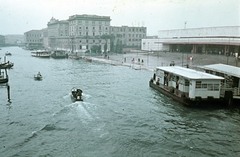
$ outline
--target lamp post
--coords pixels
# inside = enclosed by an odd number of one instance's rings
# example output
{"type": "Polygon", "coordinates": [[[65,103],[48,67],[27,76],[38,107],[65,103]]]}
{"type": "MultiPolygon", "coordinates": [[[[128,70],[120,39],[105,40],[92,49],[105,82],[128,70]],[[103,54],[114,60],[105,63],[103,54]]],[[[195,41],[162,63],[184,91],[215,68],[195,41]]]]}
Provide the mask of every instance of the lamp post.
{"type": "Polygon", "coordinates": [[[158,59],[159,57],[159,37],[158,39],[158,59]]]}
{"type": "Polygon", "coordinates": [[[228,49],[227,53],[228,51],[227,56],[227,64],[228,66],[228,61],[230,53],[230,37],[229,39],[228,49]]]}
{"type": "MultiPolygon", "coordinates": [[[[184,55],[182,50],[182,52],[182,68],[183,66],[183,61],[184,55]]],[[[183,50],[184,50],[184,48],[180,49],[183,50]]],[[[180,51],[180,50],[179,49],[179,51],[180,51]]]]}
{"type": "Polygon", "coordinates": [[[147,66],[149,63],[149,41],[148,43],[148,50],[147,54],[148,52],[147,61],[147,66]]]}
{"type": "Polygon", "coordinates": [[[184,29],[186,29],[187,21],[185,21],[184,25],[184,29]]]}

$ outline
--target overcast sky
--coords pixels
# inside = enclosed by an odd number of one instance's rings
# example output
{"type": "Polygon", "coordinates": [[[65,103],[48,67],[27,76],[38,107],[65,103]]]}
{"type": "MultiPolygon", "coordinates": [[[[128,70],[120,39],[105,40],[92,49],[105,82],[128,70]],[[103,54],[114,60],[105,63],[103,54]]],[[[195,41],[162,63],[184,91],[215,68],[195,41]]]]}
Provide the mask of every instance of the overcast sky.
{"type": "Polygon", "coordinates": [[[15,34],[23,34],[29,30],[46,28],[49,21],[53,17],[59,20],[67,20],[71,15],[80,14],[88,14],[95,15],[110,16],[112,26],[143,26],[147,27],[147,35],[157,35],[158,30],[183,29],[186,21],[187,21],[186,27],[189,28],[210,27],[227,26],[240,26],[240,0],[0,0],[0,35],[15,34]]]}

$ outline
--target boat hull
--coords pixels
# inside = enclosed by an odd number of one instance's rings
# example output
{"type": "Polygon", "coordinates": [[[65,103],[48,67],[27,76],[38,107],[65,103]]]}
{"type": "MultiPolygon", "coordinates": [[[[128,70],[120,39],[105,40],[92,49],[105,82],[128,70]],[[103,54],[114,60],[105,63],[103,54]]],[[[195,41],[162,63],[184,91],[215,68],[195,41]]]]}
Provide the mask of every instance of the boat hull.
{"type": "Polygon", "coordinates": [[[1,64],[0,65],[0,69],[9,69],[13,67],[14,65],[14,63],[3,63],[1,64]]]}
{"type": "Polygon", "coordinates": [[[34,77],[35,80],[42,80],[42,77],[34,77]]]}
{"type": "Polygon", "coordinates": [[[42,75],[38,74],[37,74],[35,76],[34,74],[34,79],[37,80],[42,80],[42,75]]]}
{"type": "Polygon", "coordinates": [[[80,89],[78,89],[74,87],[73,89],[72,87],[71,93],[71,97],[72,101],[83,101],[82,96],[82,90],[80,89]]]}
{"type": "Polygon", "coordinates": [[[225,99],[215,99],[211,98],[207,99],[197,99],[192,100],[189,98],[185,96],[181,96],[181,97],[177,95],[174,91],[175,90],[171,90],[169,91],[163,88],[158,85],[157,85],[152,81],[150,79],[149,84],[149,86],[163,94],[169,97],[170,97],[176,101],[180,102],[182,104],[189,106],[206,106],[204,105],[211,106],[224,106],[226,105],[226,101],[223,100],[225,99]]]}
{"type": "Polygon", "coordinates": [[[61,50],[58,50],[54,51],[51,55],[52,58],[57,59],[61,59],[68,58],[68,55],[65,51],[61,50]]]}
{"type": "Polygon", "coordinates": [[[74,97],[72,94],[71,97],[72,101],[82,101],[84,100],[80,97],[82,96],[78,97],[74,97]]]}
{"type": "Polygon", "coordinates": [[[7,83],[8,82],[8,78],[3,78],[5,79],[0,78],[0,83],[7,83]]]}

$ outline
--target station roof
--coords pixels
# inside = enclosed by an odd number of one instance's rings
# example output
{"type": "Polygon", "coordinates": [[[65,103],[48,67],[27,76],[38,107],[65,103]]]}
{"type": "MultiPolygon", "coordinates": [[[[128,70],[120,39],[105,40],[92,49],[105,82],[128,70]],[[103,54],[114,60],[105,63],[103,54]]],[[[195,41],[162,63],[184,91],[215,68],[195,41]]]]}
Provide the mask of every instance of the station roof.
{"type": "Polygon", "coordinates": [[[208,79],[215,80],[221,80],[225,78],[221,77],[210,74],[204,72],[198,71],[191,69],[178,66],[164,66],[162,67],[157,67],[157,69],[161,69],[160,70],[168,72],[174,74],[178,76],[183,76],[181,77],[187,78],[191,80],[204,80],[208,79]]]}
{"type": "Polygon", "coordinates": [[[226,74],[230,76],[234,76],[238,78],[240,78],[240,68],[238,67],[233,66],[224,64],[213,64],[209,65],[201,66],[199,67],[205,70],[217,71],[215,72],[217,72],[226,74]]]}

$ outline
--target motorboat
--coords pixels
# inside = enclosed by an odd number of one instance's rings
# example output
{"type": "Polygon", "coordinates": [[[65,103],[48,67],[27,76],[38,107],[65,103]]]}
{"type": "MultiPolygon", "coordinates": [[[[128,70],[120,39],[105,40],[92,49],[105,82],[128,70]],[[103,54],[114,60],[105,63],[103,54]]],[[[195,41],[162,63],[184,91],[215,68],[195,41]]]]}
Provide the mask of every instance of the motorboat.
{"type": "Polygon", "coordinates": [[[77,88],[73,87],[71,91],[71,99],[74,101],[83,101],[82,96],[82,90],[79,88],[77,88]]]}
{"type": "Polygon", "coordinates": [[[34,75],[34,79],[37,80],[42,80],[42,76],[40,72],[38,72],[38,73],[34,75]]]}

